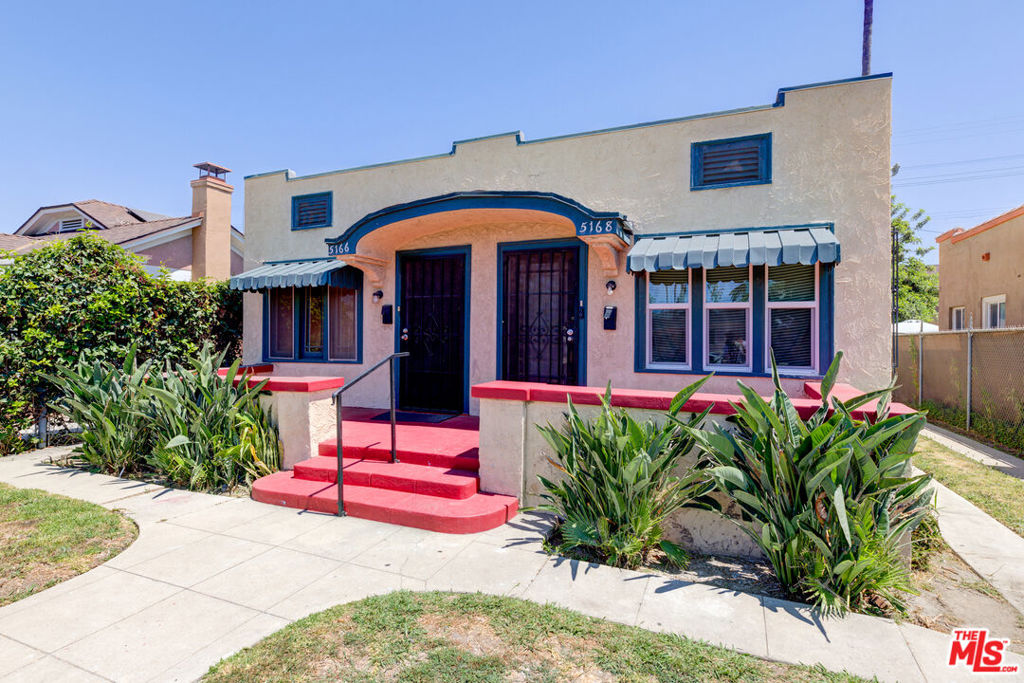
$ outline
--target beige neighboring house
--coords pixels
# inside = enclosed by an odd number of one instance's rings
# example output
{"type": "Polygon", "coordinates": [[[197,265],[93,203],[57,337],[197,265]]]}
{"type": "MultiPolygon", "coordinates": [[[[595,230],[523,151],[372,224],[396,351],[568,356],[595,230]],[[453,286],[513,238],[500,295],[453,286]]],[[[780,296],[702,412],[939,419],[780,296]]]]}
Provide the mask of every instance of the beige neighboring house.
{"type": "Polygon", "coordinates": [[[226,279],[243,270],[245,237],[230,224],[232,187],[223,177],[231,170],[209,163],[195,164],[200,176],[191,182],[192,206],[190,215],[173,217],[94,199],[41,207],[12,234],[0,233],[0,249],[24,254],[51,241],[69,239],[91,230],[99,237],[144,257],[144,268],[154,273],[165,267],[175,280],[226,279]]]}
{"type": "Polygon", "coordinates": [[[994,328],[1024,326],[1024,206],[1020,206],[971,229],[955,228],[935,238],[939,245],[939,310],[938,321],[941,329],[994,328]]]}

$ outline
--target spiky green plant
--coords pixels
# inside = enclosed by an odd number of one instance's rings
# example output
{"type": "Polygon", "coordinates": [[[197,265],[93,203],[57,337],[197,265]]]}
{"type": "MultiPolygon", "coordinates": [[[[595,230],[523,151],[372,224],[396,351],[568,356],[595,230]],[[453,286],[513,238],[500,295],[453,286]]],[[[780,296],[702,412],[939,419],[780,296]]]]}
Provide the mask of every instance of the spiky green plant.
{"type": "Polygon", "coordinates": [[[822,381],[822,405],[808,420],[802,420],[782,387],[772,358],[774,393],[768,402],[741,381],[742,403],[732,404],[736,414],[730,417],[731,429],[716,425],[711,431],[684,426],[714,464],[710,471],[717,490],[734,499],[744,514],[740,526],[763,551],[785,589],[793,596],[813,602],[824,612],[841,613],[851,609],[886,612],[903,610],[902,592],[912,590],[906,568],[900,557],[900,546],[928,513],[931,496],[929,476],[907,476],[908,462],[926,417],[920,413],[890,416],[887,411],[894,385],[843,402],[831,396],[842,355],[840,351],[822,381]],[[876,421],[854,419],[851,411],[877,398],[876,421]]]}
{"type": "Polygon", "coordinates": [[[236,360],[223,377],[217,374],[226,352],[214,353],[208,343],[186,364],[168,364],[162,369],[150,361],[137,365],[133,346],[120,367],[80,357],[75,366],[58,365],[58,374],[48,377],[64,394],[52,406],[82,427],[83,443],[75,455],[94,469],[117,475],[156,474],[176,485],[198,490],[228,489],[280,469],[280,444],[276,428],[258,400],[267,380],[248,386],[244,380],[236,383],[240,362],[236,360]]]}
{"type": "Polygon", "coordinates": [[[564,426],[557,428],[549,424],[538,428],[554,452],[555,458],[548,461],[563,475],[555,481],[539,476],[544,492],[541,496],[544,501],[538,508],[552,512],[561,520],[559,549],[563,551],[584,548],[612,566],[636,568],[646,561],[651,551],[659,547],[671,563],[684,566],[688,559],[684,549],[663,538],[663,525],[668,517],[685,505],[701,501],[712,486],[696,466],[679,476],[673,473],[693,447],[695,441],[680,425],[696,428],[708,414],[710,408],[682,423],[678,416],[682,406],[706,382],[705,378],[680,391],[672,401],[669,413],[680,424],[667,419],[657,425],[653,420],[637,421],[625,411],[613,409],[610,403],[610,387],[601,400],[601,411],[593,421],[583,419],[570,398],[564,426]]]}

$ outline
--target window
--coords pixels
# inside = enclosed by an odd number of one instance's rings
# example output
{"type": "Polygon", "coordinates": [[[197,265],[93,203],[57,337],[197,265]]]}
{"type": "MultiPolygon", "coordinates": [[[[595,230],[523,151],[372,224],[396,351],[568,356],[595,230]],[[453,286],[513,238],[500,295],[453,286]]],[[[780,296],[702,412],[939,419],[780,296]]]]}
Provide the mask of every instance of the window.
{"type": "Polygon", "coordinates": [[[335,360],[354,361],[358,360],[358,343],[357,290],[353,288],[329,287],[328,314],[329,346],[329,360],[335,360]]]}
{"type": "Polygon", "coordinates": [[[694,190],[771,183],[771,134],[763,134],[739,138],[693,143],[691,147],[691,189],[694,190]]]}
{"type": "Polygon", "coordinates": [[[705,312],[704,326],[705,330],[706,366],[750,370],[749,348],[751,315],[751,268],[724,267],[705,271],[705,288],[704,292],[705,312]]]}
{"type": "Polygon", "coordinates": [[[359,362],[360,290],[355,287],[322,286],[317,287],[269,289],[267,296],[267,360],[282,360],[359,362]]]}
{"type": "Polygon", "coordinates": [[[771,354],[773,353],[779,369],[813,372],[817,367],[818,266],[794,264],[771,267],[766,267],[766,332],[767,352],[765,358],[767,372],[771,367],[771,354]]]}
{"type": "Polygon", "coordinates": [[[319,193],[292,197],[292,230],[326,227],[331,226],[332,210],[332,192],[319,193]]]}
{"type": "Polygon", "coordinates": [[[963,330],[965,326],[964,320],[965,318],[965,307],[960,306],[950,308],[950,329],[955,330],[963,330]]]}
{"type": "Polygon", "coordinates": [[[681,369],[688,369],[689,339],[688,335],[690,314],[690,270],[679,271],[671,270],[653,272],[649,274],[647,288],[648,303],[647,324],[647,365],[651,367],[666,366],[681,369]]]}
{"type": "Polygon", "coordinates": [[[278,288],[269,290],[269,358],[289,359],[294,357],[294,288],[278,288]]]}
{"type": "Polygon", "coordinates": [[[982,310],[985,328],[1001,328],[1006,326],[1006,299],[1005,295],[996,295],[982,298],[982,310]]]}

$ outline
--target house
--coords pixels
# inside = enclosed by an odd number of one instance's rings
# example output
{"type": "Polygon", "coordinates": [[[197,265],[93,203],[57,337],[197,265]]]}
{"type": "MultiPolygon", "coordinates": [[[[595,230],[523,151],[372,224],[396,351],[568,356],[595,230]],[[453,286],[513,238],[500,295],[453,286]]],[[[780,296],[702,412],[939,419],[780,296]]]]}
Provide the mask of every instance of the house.
{"type": "Polygon", "coordinates": [[[938,321],[941,329],[995,328],[1024,326],[1024,221],[1024,206],[1020,206],[970,229],[955,228],[936,237],[939,247],[939,310],[938,321]]]}
{"type": "Polygon", "coordinates": [[[231,225],[231,196],[234,188],[226,182],[225,175],[231,170],[209,163],[195,164],[200,176],[190,183],[192,190],[192,210],[188,216],[172,217],[94,199],[41,207],[12,234],[0,233],[0,249],[23,253],[36,249],[50,241],[68,239],[87,231],[143,257],[145,269],[155,273],[166,267],[172,278],[182,280],[207,278],[225,280],[242,270],[246,236],[231,225]]]}
{"type": "MultiPolygon", "coordinates": [[[[536,140],[510,133],[456,142],[447,154],[303,176],[284,170],[246,177],[246,271],[231,278],[231,287],[245,292],[243,354],[256,382],[265,379],[270,410],[280,424],[284,470],[254,482],[255,500],[457,533],[479,531],[502,524],[524,503],[538,503],[538,475],[555,476],[548,447],[533,425],[559,422],[569,397],[589,416],[609,383],[612,403],[642,419],[662,417],[678,389],[711,372],[716,374],[683,409],[722,420],[739,396],[737,380],[769,393],[772,352],[797,409],[808,415],[821,405],[820,379],[838,349],[846,352],[839,387],[846,398],[889,383],[891,369],[890,190],[891,74],[780,89],[774,102],[760,106],[536,140]],[[398,424],[392,429],[386,407],[397,397],[398,424]]],[[[748,538],[709,511],[688,510],[670,522],[669,537],[701,551],[740,555],[752,552],[748,538]]]]}

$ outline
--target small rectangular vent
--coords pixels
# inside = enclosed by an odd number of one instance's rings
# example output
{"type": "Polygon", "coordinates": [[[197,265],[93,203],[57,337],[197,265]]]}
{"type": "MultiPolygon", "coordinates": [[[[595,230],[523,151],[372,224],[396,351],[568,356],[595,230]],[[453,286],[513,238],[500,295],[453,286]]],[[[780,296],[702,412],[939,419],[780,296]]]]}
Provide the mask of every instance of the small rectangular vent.
{"type": "Polygon", "coordinates": [[[292,229],[300,229],[326,227],[331,226],[332,192],[321,193],[292,197],[292,229]]]}
{"type": "Polygon", "coordinates": [[[770,182],[770,135],[759,135],[745,138],[697,143],[694,143],[692,157],[692,187],[699,188],[764,183],[770,182]]]}
{"type": "Polygon", "coordinates": [[[73,232],[81,230],[83,227],[83,218],[74,218],[72,219],[60,220],[59,232],[73,232]]]}

